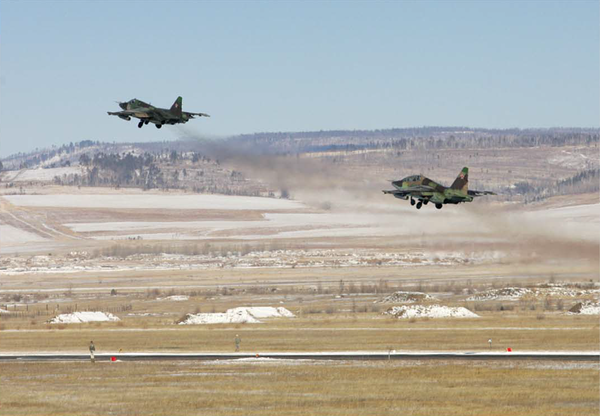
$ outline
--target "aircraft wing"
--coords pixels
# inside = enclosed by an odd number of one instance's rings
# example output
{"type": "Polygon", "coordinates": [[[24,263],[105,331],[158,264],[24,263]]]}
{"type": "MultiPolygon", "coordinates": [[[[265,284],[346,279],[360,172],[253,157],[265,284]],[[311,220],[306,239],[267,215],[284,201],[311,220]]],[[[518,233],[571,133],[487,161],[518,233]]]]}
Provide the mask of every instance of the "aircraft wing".
{"type": "Polygon", "coordinates": [[[384,190],[384,194],[390,194],[404,196],[409,195],[413,196],[417,196],[425,192],[435,192],[434,188],[428,186],[422,185],[418,185],[405,188],[393,190],[388,191],[384,190]]]}
{"type": "Polygon", "coordinates": [[[209,117],[211,116],[205,113],[200,113],[184,112],[188,117],[193,118],[194,116],[203,117],[209,117]]]}
{"type": "Polygon", "coordinates": [[[141,119],[146,119],[154,117],[154,112],[147,108],[138,108],[136,109],[126,110],[115,112],[108,112],[108,115],[114,115],[122,118],[129,117],[133,117],[141,119]]]}
{"type": "Polygon", "coordinates": [[[497,195],[497,194],[491,191],[482,191],[472,190],[468,190],[468,195],[471,196],[478,197],[476,196],[493,195],[497,195]]]}

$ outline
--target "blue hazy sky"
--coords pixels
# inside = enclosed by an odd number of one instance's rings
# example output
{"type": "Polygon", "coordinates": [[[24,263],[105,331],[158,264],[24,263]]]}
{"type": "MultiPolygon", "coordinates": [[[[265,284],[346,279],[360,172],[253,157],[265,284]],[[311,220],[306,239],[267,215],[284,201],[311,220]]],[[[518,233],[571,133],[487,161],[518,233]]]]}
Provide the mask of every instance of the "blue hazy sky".
{"type": "Polygon", "coordinates": [[[489,1],[348,2],[150,1],[4,1],[0,2],[0,155],[82,140],[121,141],[171,140],[186,134],[205,138],[263,131],[299,131],[337,129],[366,129],[436,125],[500,128],[517,127],[599,127],[600,65],[599,2],[489,1]],[[193,120],[183,127],[166,126],[159,131],[151,125],[138,129],[135,121],[127,122],[105,114],[119,109],[114,100],[127,100],[134,97],[168,108],[179,94],[183,96],[183,110],[211,113],[212,118],[193,120]]]}

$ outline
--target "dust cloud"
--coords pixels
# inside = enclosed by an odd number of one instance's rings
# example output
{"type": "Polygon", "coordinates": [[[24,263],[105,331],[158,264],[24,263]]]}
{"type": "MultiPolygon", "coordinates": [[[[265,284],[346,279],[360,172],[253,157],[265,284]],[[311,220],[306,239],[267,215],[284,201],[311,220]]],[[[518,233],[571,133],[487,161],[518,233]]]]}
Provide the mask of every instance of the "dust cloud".
{"type": "Polygon", "coordinates": [[[251,148],[236,140],[209,138],[189,129],[185,129],[186,139],[196,141],[199,151],[219,160],[227,167],[240,171],[247,177],[258,179],[275,187],[292,198],[303,202],[319,212],[342,213],[349,219],[349,226],[382,227],[397,230],[398,245],[407,243],[437,249],[475,252],[483,250],[509,252],[506,261],[526,262],[547,261],[557,263],[576,260],[590,265],[597,272],[600,259],[600,221],[590,223],[570,217],[567,211],[563,217],[550,215],[548,210],[518,204],[512,205],[495,202],[492,197],[482,197],[471,203],[456,205],[445,205],[441,211],[429,205],[417,210],[406,202],[383,194],[381,190],[390,188],[389,180],[399,178],[385,178],[372,171],[350,169],[342,164],[305,154],[299,155],[278,155],[268,153],[267,149],[251,148]]]}

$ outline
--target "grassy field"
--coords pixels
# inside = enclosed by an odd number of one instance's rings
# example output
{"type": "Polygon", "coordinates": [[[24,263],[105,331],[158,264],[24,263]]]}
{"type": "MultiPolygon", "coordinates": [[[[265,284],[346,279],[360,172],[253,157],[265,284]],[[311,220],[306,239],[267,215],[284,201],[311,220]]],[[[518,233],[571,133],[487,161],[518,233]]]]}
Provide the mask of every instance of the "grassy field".
{"type": "Polygon", "coordinates": [[[0,363],[0,380],[4,387],[0,400],[3,415],[94,415],[101,414],[124,415],[315,415],[440,415],[598,415],[599,368],[597,364],[520,362],[515,364],[495,362],[476,363],[470,362],[367,362],[289,362],[259,361],[254,363],[229,361],[216,363],[180,362],[158,363],[125,362],[92,364],[85,362],[39,363],[0,363]]]}
{"type": "Polygon", "coordinates": [[[140,318],[122,323],[101,323],[33,326],[19,330],[5,330],[0,332],[0,351],[28,351],[85,352],[90,339],[95,341],[99,352],[115,352],[121,349],[127,352],[152,351],[158,352],[177,351],[203,352],[216,351],[224,352],[233,350],[235,333],[239,333],[243,341],[242,350],[247,352],[262,351],[332,351],[365,350],[457,350],[480,351],[489,349],[488,339],[492,337],[494,350],[503,350],[509,346],[514,350],[597,350],[600,343],[599,319],[593,316],[569,316],[554,314],[541,315],[530,313],[521,314],[495,313],[476,319],[435,319],[400,320],[372,313],[350,315],[319,315],[289,319],[276,319],[263,324],[246,324],[183,326],[167,321],[155,320],[153,325],[144,324],[140,318]]]}

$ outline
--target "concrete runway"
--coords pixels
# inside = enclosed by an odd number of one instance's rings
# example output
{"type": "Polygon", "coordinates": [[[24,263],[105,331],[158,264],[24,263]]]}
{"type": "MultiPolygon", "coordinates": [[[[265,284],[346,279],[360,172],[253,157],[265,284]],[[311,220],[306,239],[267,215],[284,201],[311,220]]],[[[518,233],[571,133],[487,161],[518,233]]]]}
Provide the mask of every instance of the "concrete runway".
{"type": "MultiPolygon", "coordinates": [[[[453,352],[449,351],[429,352],[422,351],[414,352],[407,351],[385,352],[376,352],[367,351],[363,352],[311,352],[289,353],[274,352],[256,353],[107,353],[95,354],[96,361],[110,361],[114,359],[121,361],[187,361],[192,360],[207,361],[261,358],[287,360],[349,360],[356,361],[379,360],[521,360],[570,361],[591,361],[600,362],[600,351],[590,352],[533,351],[523,352],[453,352]]],[[[0,353],[0,362],[15,361],[83,361],[90,360],[90,354],[26,353],[0,353]]]]}

